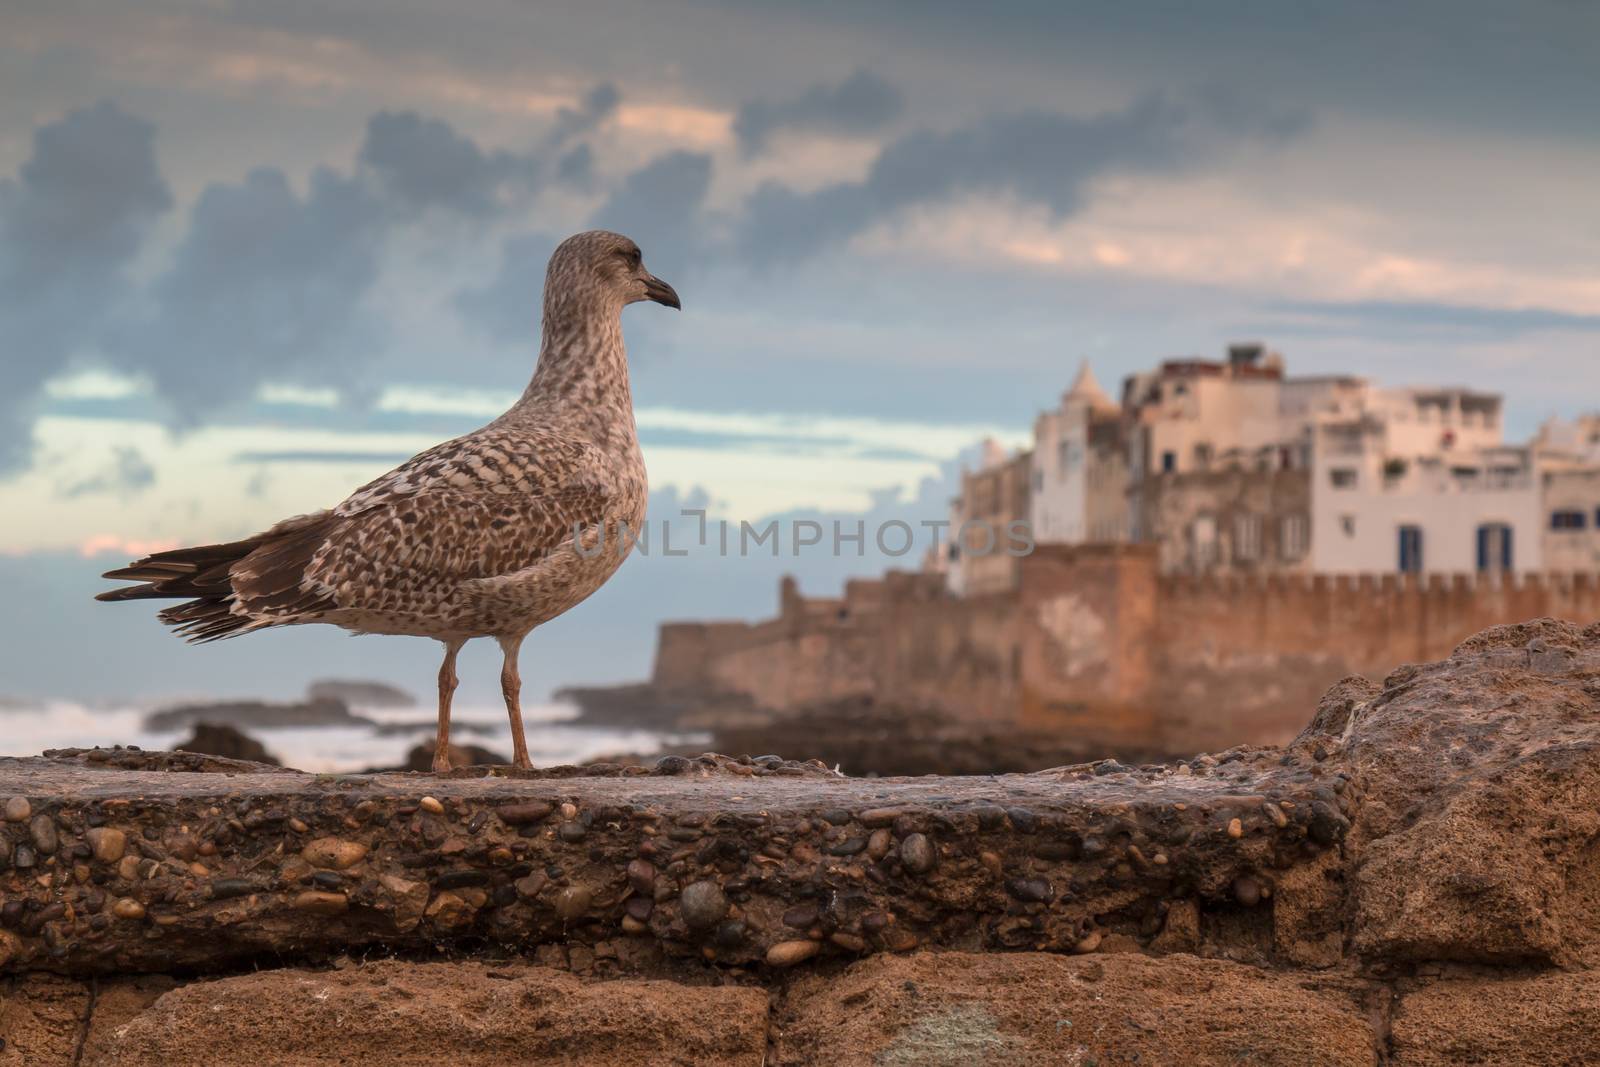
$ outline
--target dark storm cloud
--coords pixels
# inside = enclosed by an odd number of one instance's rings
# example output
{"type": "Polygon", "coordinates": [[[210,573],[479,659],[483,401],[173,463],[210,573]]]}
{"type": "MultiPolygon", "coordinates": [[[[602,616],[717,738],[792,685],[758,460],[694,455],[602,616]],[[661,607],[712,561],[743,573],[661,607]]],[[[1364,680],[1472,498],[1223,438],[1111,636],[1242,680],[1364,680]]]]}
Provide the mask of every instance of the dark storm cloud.
{"type": "Polygon", "coordinates": [[[465,320],[498,340],[513,342],[533,337],[539,322],[541,309],[538,296],[549,258],[558,240],[543,234],[532,233],[515,236],[506,240],[502,247],[500,266],[493,279],[484,285],[466,290],[457,295],[454,302],[457,311],[465,320]]]}
{"type": "MultiPolygon", "coordinates": [[[[587,228],[608,228],[633,238],[642,249],[647,267],[674,281],[708,249],[702,235],[702,208],[712,175],[712,161],[708,155],[677,150],[654,159],[630,174],[586,223],[587,228]]],[[[496,339],[515,342],[533,336],[540,314],[539,297],[548,259],[560,239],[540,232],[513,236],[504,242],[499,270],[487,284],[463,291],[454,299],[455,308],[468,322],[496,339]]]]}
{"type": "Polygon", "coordinates": [[[615,115],[621,100],[621,93],[615,85],[610,83],[601,83],[590,89],[576,108],[562,108],[558,110],[555,125],[548,142],[557,146],[569,143],[574,139],[587,134],[615,115]]]}
{"type": "Polygon", "coordinates": [[[421,209],[442,206],[481,216],[494,210],[499,186],[511,179],[530,176],[524,161],[505,152],[487,153],[444,121],[425,118],[413,112],[383,112],[370,118],[358,161],[370,170],[383,189],[405,207],[421,209]]]}
{"type": "Polygon", "coordinates": [[[1221,108],[1201,97],[1197,104],[1183,105],[1164,95],[1150,95],[1121,110],[1086,118],[1044,111],[991,117],[950,131],[917,130],[887,145],[862,181],[833,184],[811,192],[798,192],[774,181],[764,185],[750,198],[741,227],[740,246],[755,261],[797,259],[847,239],[903,209],[965,193],[1004,192],[1044,205],[1061,217],[1080,209],[1089,181],[1109,173],[1167,173],[1190,166],[1239,138],[1285,139],[1304,128],[1308,120],[1301,112],[1280,112],[1248,106],[1231,97],[1221,97],[1221,108]]]}
{"type": "Polygon", "coordinates": [[[31,154],[15,179],[0,180],[0,476],[20,467],[31,453],[31,418],[40,387],[50,377],[62,371],[75,351],[95,343],[127,298],[126,268],[137,254],[148,228],[171,206],[171,196],[156,163],[153,125],[126,113],[108,102],[70,113],[35,130],[31,154]]]}
{"type": "Polygon", "coordinates": [[[595,181],[594,156],[592,148],[588,143],[582,143],[562,155],[556,166],[556,178],[567,185],[579,188],[586,188],[595,181]]]}
{"type": "Polygon", "coordinates": [[[898,88],[881,77],[863,68],[859,68],[838,85],[816,84],[794,99],[779,102],[751,101],[742,106],[734,119],[733,130],[745,155],[754,155],[763,150],[773,135],[785,130],[803,130],[843,134],[869,134],[879,131],[900,117],[905,108],[905,97],[898,88]]]}
{"type": "Polygon", "coordinates": [[[99,472],[87,478],[64,485],[58,491],[60,496],[70,499],[101,493],[135,494],[155,483],[156,470],[136,447],[123,446],[115,448],[112,462],[99,472]]]}
{"type": "MultiPolygon", "coordinates": [[[[37,128],[32,153],[15,177],[0,184],[0,476],[26,464],[41,387],[81,356],[92,356],[152,383],[168,415],[181,424],[195,424],[246,404],[265,380],[334,384],[349,398],[373,394],[364,366],[381,354],[385,331],[366,305],[391,237],[429,211],[449,211],[487,228],[548,179],[591,184],[596,176],[586,137],[615,113],[621,94],[603,83],[558,116],[553,129],[526,151],[486,150],[445,122],[409,112],[380,112],[369,119],[354,170],[317,167],[301,193],[280,167],[258,166],[239,180],[207,184],[194,203],[167,267],[143,286],[127,276],[152,225],[173,203],[155,154],[156,126],[105,102],[37,128]]],[[[709,161],[662,160],[640,186],[625,181],[610,205],[615,215],[639,221],[656,202],[667,212],[696,210],[708,179],[709,161]]],[[[667,219],[649,222],[651,232],[682,243],[685,228],[667,219]]]]}
{"type": "Polygon", "coordinates": [[[413,209],[443,208],[477,216],[489,215],[506,206],[508,197],[534,191],[552,177],[577,186],[593,180],[592,148],[582,139],[615,114],[622,95],[614,85],[603,82],[587,92],[577,107],[559,109],[552,129],[538,144],[523,152],[484,149],[444,121],[409,112],[382,112],[369,119],[358,161],[399,207],[413,209]]]}
{"type": "Polygon", "coordinates": [[[198,198],[169,270],[155,282],[150,294],[151,313],[116,359],[149,376],[182,422],[196,422],[249,398],[264,380],[301,380],[357,389],[356,366],[375,354],[376,326],[365,314],[363,299],[379,273],[379,255],[388,227],[384,200],[365,182],[325,167],[313,171],[306,195],[297,194],[282,170],[262,166],[237,183],[213,183],[198,198]]]}
{"type": "Polygon", "coordinates": [[[590,225],[626,234],[640,245],[648,263],[663,269],[669,264],[683,264],[705,250],[701,210],[712,179],[712,159],[707,155],[685,151],[675,151],[656,158],[630,174],[590,220],[590,225]]]}

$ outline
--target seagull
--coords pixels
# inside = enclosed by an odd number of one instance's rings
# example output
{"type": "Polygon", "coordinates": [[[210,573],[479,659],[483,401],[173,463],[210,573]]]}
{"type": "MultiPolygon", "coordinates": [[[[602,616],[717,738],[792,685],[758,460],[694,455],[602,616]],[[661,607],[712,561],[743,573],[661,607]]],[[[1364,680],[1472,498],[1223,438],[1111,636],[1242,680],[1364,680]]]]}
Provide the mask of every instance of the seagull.
{"type": "Polygon", "coordinates": [[[519,400],[499,418],[475,431],[428,449],[356,491],[333,509],[295,516],[245,540],[154,553],[103,577],[142,582],[100,593],[101,602],[181,597],[187,602],[162,609],[158,618],[191,642],[208,642],[277,626],[326,622],[356,633],[428,637],[442,643],[434,772],[449,771],[449,725],[458,651],[471,638],[494,637],[504,654],[501,681],[518,768],[531,768],[521,715],[518,657],[531,630],[575,607],[608,580],[628,553],[625,532],[640,530],[648,501],[646,472],[637,437],[620,315],[627,304],[648,300],[680,310],[675,289],[645,269],[639,247],[623,235],[596,229],[562,241],[550,258],[544,292],[541,350],[533,377],[519,400]]]}

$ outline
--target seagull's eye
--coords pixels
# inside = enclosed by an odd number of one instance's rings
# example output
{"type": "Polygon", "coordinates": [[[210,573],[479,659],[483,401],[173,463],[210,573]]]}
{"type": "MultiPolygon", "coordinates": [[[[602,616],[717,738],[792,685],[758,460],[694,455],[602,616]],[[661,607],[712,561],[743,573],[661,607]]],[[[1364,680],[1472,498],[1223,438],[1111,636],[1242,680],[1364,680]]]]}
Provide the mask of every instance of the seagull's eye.
{"type": "Polygon", "coordinates": [[[639,249],[635,248],[623,252],[624,259],[634,268],[638,268],[642,262],[642,255],[639,249]]]}

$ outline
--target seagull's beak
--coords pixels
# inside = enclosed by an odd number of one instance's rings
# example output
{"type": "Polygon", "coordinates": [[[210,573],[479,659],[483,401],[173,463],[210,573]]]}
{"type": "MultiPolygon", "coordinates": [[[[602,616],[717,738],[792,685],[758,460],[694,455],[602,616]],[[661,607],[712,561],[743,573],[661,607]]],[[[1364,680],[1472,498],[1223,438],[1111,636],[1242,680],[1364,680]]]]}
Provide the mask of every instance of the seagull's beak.
{"type": "Polygon", "coordinates": [[[672,308],[681,310],[681,305],[679,297],[673,287],[664,281],[652,275],[646,275],[644,279],[645,289],[647,299],[667,306],[672,308]]]}

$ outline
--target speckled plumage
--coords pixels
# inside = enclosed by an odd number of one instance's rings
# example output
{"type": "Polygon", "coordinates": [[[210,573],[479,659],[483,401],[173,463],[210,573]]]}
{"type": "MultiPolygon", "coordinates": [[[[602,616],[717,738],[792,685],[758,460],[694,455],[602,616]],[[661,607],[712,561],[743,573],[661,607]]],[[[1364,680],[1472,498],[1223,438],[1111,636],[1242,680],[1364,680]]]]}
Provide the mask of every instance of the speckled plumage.
{"type": "MultiPolygon", "coordinates": [[[[529,631],[581,602],[609,578],[623,560],[621,529],[640,530],[647,499],[646,473],[635,430],[620,313],[625,304],[645,299],[679,306],[673,289],[644,271],[637,247],[624,236],[594,230],[565,240],[552,256],[545,287],[542,346],[535,374],[516,405],[480,430],[430,448],[360,489],[331,510],[291,518],[245,541],[158,553],[107,575],[146,583],[103,593],[99,599],[192,598],[159,614],[192,642],[219,639],[271,626],[322,622],[362,633],[425,636],[445,642],[452,687],[454,651],[467,639],[490,635],[508,648],[508,670],[515,674],[514,649],[529,631]]],[[[441,740],[449,701],[442,697],[441,740]]]]}

